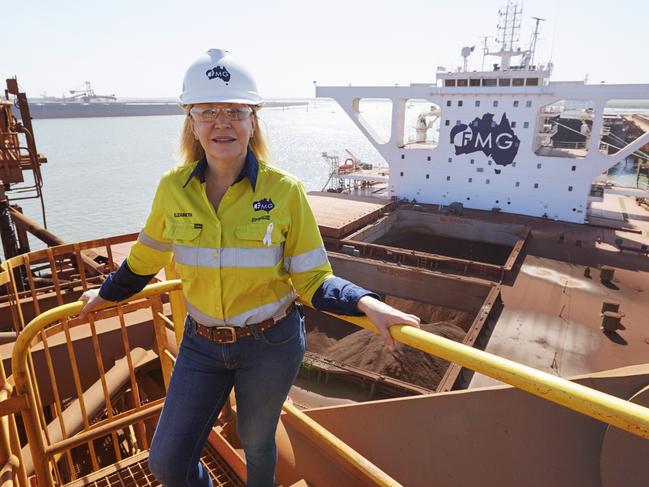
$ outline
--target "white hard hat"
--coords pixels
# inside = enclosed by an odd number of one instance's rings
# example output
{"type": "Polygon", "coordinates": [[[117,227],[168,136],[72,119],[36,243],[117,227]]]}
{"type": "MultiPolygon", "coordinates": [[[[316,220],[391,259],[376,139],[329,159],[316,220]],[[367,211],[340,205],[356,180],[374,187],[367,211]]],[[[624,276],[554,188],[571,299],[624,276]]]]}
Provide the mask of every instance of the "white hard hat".
{"type": "Polygon", "coordinates": [[[236,60],[229,51],[218,49],[211,49],[195,60],[188,69],[184,77],[182,94],[180,96],[180,103],[186,105],[211,102],[236,103],[255,105],[262,103],[263,99],[259,96],[256,83],[251,73],[236,60]]]}

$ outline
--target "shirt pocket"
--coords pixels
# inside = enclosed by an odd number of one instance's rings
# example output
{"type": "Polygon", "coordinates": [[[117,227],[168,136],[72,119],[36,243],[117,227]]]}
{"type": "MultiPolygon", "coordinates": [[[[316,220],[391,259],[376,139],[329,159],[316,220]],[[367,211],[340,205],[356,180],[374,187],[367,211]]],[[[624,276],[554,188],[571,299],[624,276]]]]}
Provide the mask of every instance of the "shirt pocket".
{"type": "Polygon", "coordinates": [[[235,227],[235,235],[239,243],[236,249],[236,267],[249,268],[265,268],[274,267],[278,264],[283,261],[285,234],[285,230],[286,226],[277,222],[272,222],[272,227],[270,227],[270,222],[262,222],[258,223],[242,224],[235,227]]]}
{"type": "Polygon", "coordinates": [[[242,240],[249,243],[267,247],[274,246],[278,246],[285,241],[285,235],[286,225],[276,222],[264,222],[262,223],[254,223],[238,225],[235,229],[235,234],[238,240],[242,240]]]}
{"type": "Polygon", "coordinates": [[[191,278],[196,275],[197,268],[200,264],[200,253],[201,237],[203,230],[202,224],[189,222],[167,222],[162,236],[173,241],[173,245],[174,259],[176,263],[176,270],[183,279],[191,278]]]}

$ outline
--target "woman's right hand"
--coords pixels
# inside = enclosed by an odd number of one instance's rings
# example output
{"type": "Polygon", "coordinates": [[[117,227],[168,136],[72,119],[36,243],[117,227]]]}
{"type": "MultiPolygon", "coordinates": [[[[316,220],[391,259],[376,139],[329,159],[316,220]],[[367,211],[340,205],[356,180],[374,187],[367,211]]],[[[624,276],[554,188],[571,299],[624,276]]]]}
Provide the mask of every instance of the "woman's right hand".
{"type": "Polygon", "coordinates": [[[82,296],[78,299],[85,302],[85,304],[78,316],[81,319],[86,319],[87,315],[92,311],[100,307],[104,304],[110,302],[104,299],[99,296],[99,289],[91,289],[82,294],[82,296]]]}

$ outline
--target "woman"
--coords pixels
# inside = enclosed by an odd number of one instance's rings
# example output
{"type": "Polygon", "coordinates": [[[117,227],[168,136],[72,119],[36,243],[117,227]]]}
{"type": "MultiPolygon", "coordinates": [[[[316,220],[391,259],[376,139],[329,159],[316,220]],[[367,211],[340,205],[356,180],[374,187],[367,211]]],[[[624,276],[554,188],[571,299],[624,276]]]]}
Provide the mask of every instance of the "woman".
{"type": "Polygon", "coordinates": [[[269,157],[256,113],[262,102],[251,74],[226,51],[213,49],[192,64],[185,75],[181,102],[186,113],[181,140],[181,151],[185,164],[168,171],[160,181],[148,220],[123,265],[109,276],[99,291],[89,291],[81,298],[87,301],[80,316],[108,301],[121,301],[139,291],[174,256],[188,311],[183,338],[149,454],[149,469],[164,486],[211,486],[211,480],[198,459],[210,430],[232,388],[236,393],[238,432],[247,460],[247,486],[273,486],[276,458],[275,433],[282,406],[299,369],[305,348],[304,320],[300,306],[294,304],[297,296],[319,309],[342,314],[366,314],[382,334],[388,348],[395,349],[387,327],[399,323],[419,326],[418,318],[391,308],[378,300],[378,296],[332,274],[322,240],[302,186],[295,178],[263,162],[269,157]]]}

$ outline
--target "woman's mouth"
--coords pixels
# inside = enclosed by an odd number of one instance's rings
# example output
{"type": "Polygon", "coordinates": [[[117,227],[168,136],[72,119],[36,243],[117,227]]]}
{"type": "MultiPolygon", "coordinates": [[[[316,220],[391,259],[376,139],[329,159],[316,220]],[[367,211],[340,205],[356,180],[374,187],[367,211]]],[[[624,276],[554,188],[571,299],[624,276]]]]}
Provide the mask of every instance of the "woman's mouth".
{"type": "Polygon", "coordinates": [[[235,139],[237,138],[227,136],[223,136],[221,137],[215,137],[211,139],[214,142],[220,144],[224,144],[231,143],[237,140],[235,139]]]}

